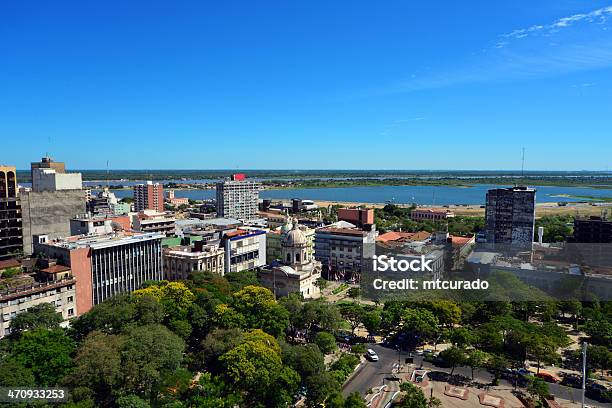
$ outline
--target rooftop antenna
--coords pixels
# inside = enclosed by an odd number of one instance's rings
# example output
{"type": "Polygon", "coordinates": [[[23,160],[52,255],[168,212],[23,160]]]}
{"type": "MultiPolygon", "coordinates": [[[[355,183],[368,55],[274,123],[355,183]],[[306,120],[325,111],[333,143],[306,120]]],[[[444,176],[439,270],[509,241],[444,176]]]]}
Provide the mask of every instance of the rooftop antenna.
{"type": "Polygon", "coordinates": [[[107,190],[109,187],[109,160],[107,160],[106,165],[106,184],[107,190]]]}
{"type": "Polygon", "coordinates": [[[524,184],[524,172],[525,154],[525,149],[523,146],[522,151],[521,168],[521,179],[524,184]]]}

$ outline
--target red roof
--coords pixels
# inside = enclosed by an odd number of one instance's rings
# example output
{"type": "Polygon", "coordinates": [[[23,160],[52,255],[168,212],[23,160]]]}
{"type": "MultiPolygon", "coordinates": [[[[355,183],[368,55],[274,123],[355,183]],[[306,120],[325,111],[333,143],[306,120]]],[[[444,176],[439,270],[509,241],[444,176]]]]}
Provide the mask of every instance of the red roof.
{"type": "Polygon", "coordinates": [[[21,266],[21,262],[19,260],[15,259],[10,259],[6,260],[0,261],[0,270],[17,267],[19,267],[21,266]]]}
{"type": "Polygon", "coordinates": [[[381,242],[398,241],[422,241],[428,239],[431,235],[428,231],[410,232],[401,232],[391,231],[380,235],[377,237],[377,241],[381,242]]]}
{"type": "Polygon", "coordinates": [[[70,269],[72,268],[61,265],[54,265],[47,268],[41,270],[41,272],[54,274],[57,273],[69,271],[72,270],[70,269]]]}

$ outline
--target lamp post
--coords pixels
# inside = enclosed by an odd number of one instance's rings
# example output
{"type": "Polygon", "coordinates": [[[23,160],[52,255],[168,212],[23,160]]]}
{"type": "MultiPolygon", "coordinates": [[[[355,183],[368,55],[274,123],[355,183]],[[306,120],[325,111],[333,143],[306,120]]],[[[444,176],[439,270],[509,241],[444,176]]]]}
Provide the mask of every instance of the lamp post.
{"type": "Polygon", "coordinates": [[[585,406],[585,399],[586,379],[586,365],[587,345],[588,345],[585,341],[583,344],[583,353],[582,381],[582,405],[581,403],[582,408],[586,407],[585,406]]]}

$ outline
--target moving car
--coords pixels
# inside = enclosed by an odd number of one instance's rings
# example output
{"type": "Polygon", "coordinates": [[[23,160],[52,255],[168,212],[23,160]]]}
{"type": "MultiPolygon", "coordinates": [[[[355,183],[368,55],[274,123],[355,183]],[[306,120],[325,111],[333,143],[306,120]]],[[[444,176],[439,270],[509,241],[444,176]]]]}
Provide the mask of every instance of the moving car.
{"type": "Polygon", "coordinates": [[[366,358],[371,361],[379,361],[379,358],[377,354],[374,350],[370,349],[367,349],[366,354],[366,358]]]}

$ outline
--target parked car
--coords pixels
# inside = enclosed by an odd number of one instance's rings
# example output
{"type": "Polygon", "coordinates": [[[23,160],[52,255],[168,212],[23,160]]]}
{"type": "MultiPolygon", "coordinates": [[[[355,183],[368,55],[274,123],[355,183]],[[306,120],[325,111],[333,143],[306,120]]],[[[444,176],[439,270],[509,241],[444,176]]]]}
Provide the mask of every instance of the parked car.
{"type": "Polygon", "coordinates": [[[571,387],[576,388],[581,388],[582,386],[582,378],[581,376],[568,374],[564,376],[561,382],[562,385],[571,387]]]}
{"type": "Polygon", "coordinates": [[[379,361],[379,358],[377,354],[374,350],[370,349],[367,349],[366,354],[366,358],[369,360],[374,362],[379,361]]]}
{"type": "Polygon", "coordinates": [[[538,377],[545,380],[546,382],[553,383],[558,383],[559,381],[559,379],[555,376],[549,373],[545,372],[540,372],[535,375],[538,377]]]}

